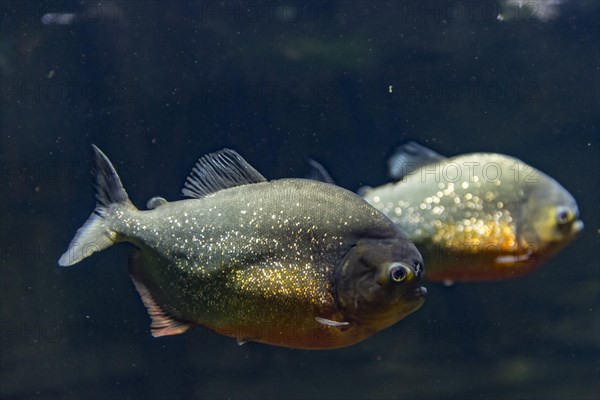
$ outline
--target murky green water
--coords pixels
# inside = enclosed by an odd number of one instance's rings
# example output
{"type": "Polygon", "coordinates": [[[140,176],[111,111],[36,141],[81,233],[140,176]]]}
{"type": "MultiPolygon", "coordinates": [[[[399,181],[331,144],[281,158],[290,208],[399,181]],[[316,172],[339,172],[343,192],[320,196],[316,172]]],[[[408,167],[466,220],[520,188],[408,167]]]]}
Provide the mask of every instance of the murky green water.
{"type": "Polygon", "coordinates": [[[2,168],[0,234],[0,397],[5,398],[508,398],[599,398],[600,322],[598,184],[600,118],[599,114],[600,8],[595,1],[568,1],[559,5],[555,16],[533,14],[530,8],[500,7],[499,2],[395,1],[154,2],[140,0],[112,2],[58,2],[2,1],[0,19],[0,68],[1,78],[0,159],[2,168]],[[177,200],[185,178],[198,156],[225,147],[234,148],[268,178],[304,176],[308,157],[324,161],[341,186],[352,188],[386,182],[385,162],[395,145],[414,139],[448,155],[479,151],[501,152],[520,158],[559,180],[577,199],[586,230],[568,247],[534,274],[512,281],[444,287],[430,282],[428,298],[423,308],[391,328],[356,346],[334,351],[300,351],[249,343],[243,346],[200,328],[183,335],[154,339],[149,335],[149,319],[125,270],[129,247],[118,245],[71,268],[58,268],[57,261],[74,233],[91,212],[94,202],[89,166],[91,142],[100,146],[115,164],[134,203],[141,207],[154,194],[177,200]]]}

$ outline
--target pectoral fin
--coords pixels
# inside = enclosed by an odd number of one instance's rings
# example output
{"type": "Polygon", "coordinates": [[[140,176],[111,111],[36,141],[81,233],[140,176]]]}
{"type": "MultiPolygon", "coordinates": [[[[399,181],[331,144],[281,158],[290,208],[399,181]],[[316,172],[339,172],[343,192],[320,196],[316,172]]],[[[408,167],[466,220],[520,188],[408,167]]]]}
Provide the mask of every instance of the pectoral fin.
{"type": "Polygon", "coordinates": [[[513,264],[518,262],[522,262],[527,260],[530,258],[531,254],[532,253],[528,252],[524,254],[514,254],[498,256],[494,261],[498,264],[513,264]]]}
{"type": "Polygon", "coordinates": [[[319,317],[315,317],[315,320],[320,323],[327,326],[338,327],[345,326],[349,325],[349,322],[342,322],[334,321],[327,319],[319,317]]]}

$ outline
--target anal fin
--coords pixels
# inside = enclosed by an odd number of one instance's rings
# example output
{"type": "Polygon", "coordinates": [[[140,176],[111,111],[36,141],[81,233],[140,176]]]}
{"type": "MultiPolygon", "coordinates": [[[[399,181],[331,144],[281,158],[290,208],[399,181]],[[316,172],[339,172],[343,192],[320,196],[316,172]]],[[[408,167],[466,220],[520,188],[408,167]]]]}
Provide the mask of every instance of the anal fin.
{"type": "Polygon", "coordinates": [[[160,307],[154,299],[150,291],[141,278],[142,274],[140,273],[143,266],[140,260],[141,253],[137,250],[133,250],[129,262],[129,268],[130,276],[151,318],[151,333],[153,337],[158,337],[179,334],[183,333],[195,326],[195,324],[185,321],[180,321],[173,317],[167,312],[160,307]]]}

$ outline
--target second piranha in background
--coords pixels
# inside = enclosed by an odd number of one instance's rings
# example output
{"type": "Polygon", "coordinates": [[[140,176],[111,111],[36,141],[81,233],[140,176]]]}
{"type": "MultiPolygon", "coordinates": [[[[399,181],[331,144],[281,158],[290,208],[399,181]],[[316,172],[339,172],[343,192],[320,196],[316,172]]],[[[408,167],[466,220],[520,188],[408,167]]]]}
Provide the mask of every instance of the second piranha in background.
{"type": "Polygon", "coordinates": [[[410,142],[399,148],[389,161],[390,174],[397,182],[362,190],[361,194],[367,201],[386,214],[406,232],[422,253],[427,267],[426,279],[433,281],[473,281],[496,280],[520,276],[530,272],[554,255],[574,238],[583,227],[576,202],[569,192],[551,177],[515,158],[495,153],[476,153],[447,158],[414,142],[410,142]]]}

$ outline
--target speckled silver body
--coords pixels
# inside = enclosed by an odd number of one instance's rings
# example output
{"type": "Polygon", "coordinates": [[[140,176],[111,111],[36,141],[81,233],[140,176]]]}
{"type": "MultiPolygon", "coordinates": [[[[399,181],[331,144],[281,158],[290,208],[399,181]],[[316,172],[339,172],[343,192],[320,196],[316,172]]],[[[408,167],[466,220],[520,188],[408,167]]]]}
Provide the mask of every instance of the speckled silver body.
{"type": "MultiPolygon", "coordinates": [[[[336,270],[352,247],[365,240],[398,239],[407,246],[408,254],[419,254],[402,232],[386,217],[353,193],[329,184],[301,179],[289,179],[240,186],[219,191],[198,199],[190,199],[163,204],[152,210],[139,211],[132,207],[111,206],[105,213],[105,221],[117,234],[117,240],[132,242],[140,249],[138,277],[148,288],[157,304],[176,319],[198,323],[241,340],[253,340],[299,347],[327,347],[329,339],[332,347],[341,346],[333,339],[319,338],[319,332],[338,335],[339,329],[324,326],[315,321],[315,316],[343,322],[345,317],[340,311],[332,284],[336,270]],[[314,335],[314,343],[302,335],[314,335]]],[[[366,337],[357,323],[345,333],[350,343],[366,337]]]]}
{"type": "Polygon", "coordinates": [[[442,222],[460,223],[463,228],[478,230],[489,220],[502,221],[514,227],[513,215],[523,202],[527,180],[538,182],[540,176],[533,171],[531,175],[524,173],[522,163],[515,159],[494,154],[473,154],[459,159],[450,159],[420,168],[416,173],[406,176],[403,180],[378,187],[368,191],[363,198],[386,214],[397,224],[409,227],[413,239],[420,241],[435,237],[442,222]],[[523,175],[515,180],[515,173],[523,175]]]}
{"type": "MultiPolygon", "coordinates": [[[[551,255],[558,249],[544,233],[549,230],[536,225],[551,217],[543,214],[549,208],[562,204],[577,215],[577,206],[571,195],[552,178],[519,160],[505,155],[489,153],[476,153],[454,157],[423,166],[399,181],[368,190],[362,195],[368,202],[383,212],[402,228],[422,252],[427,266],[427,280],[478,280],[497,279],[524,274],[539,265],[544,258],[551,255]],[[504,255],[514,256],[514,262],[505,262],[504,255]]],[[[573,237],[567,232],[556,241],[561,247],[573,237]]]]}

